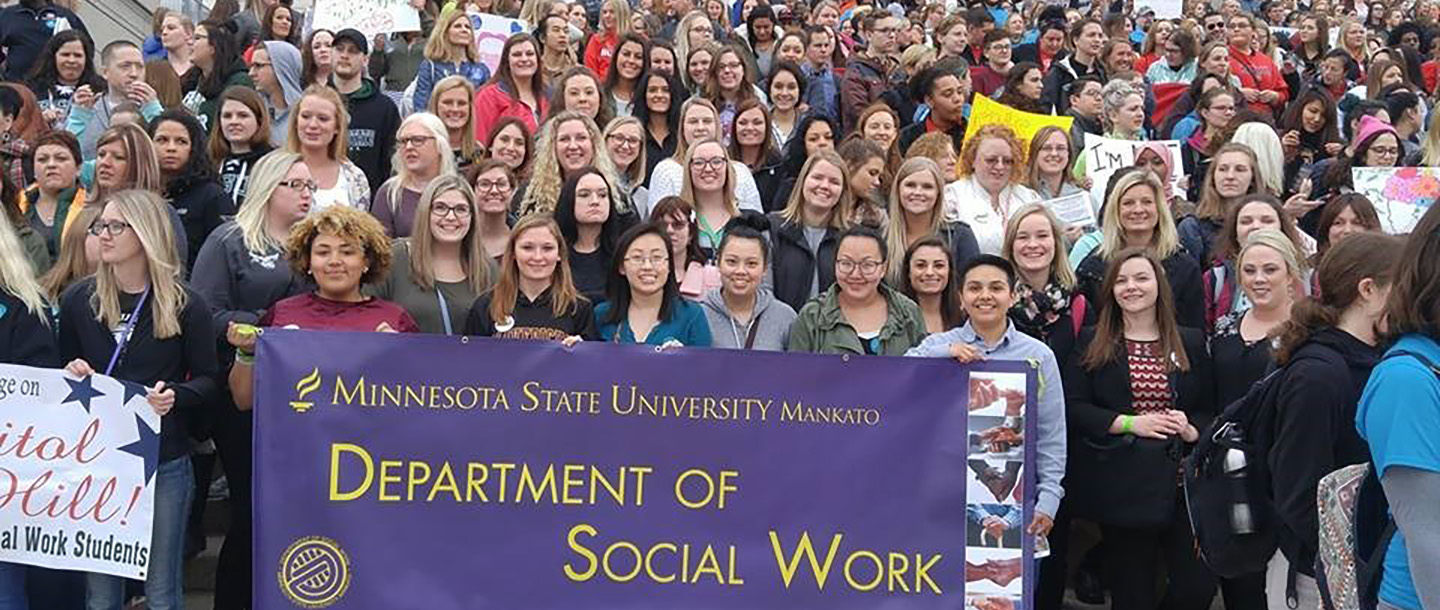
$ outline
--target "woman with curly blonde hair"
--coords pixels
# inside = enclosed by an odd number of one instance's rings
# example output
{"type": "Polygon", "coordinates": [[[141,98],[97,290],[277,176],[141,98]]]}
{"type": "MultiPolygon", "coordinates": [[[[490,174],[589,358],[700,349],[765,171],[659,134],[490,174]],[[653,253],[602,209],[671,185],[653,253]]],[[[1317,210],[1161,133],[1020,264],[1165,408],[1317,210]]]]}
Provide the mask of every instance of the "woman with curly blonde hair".
{"type": "Polygon", "coordinates": [[[593,167],[603,174],[611,188],[615,209],[622,214],[632,212],[630,199],[622,197],[613,185],[618,184],[618,174],[604,146],[601,131],[590,118],[576,111],[566,111],[554,115],[541,129],[530,180],[519,197],[520,214],[552,212],[566,178],[587,167],[593,167]]]}
{"type": "Polygon", "coordinates": [[[982,253],[998,255],[1002,249],[1006,223],[1013,212],[1023,205],[1041,200],[1039,195],[1024,184],[1026,171],[1025,156],[1020,140],[1012,129],[1004,125],[992,124],[980,128],[975,135],[966,141],[957,161],[957,172],[961,179],[946,187],[946,207],[954,211],[954,217],[968,224],[974,231],[982,253]]]}

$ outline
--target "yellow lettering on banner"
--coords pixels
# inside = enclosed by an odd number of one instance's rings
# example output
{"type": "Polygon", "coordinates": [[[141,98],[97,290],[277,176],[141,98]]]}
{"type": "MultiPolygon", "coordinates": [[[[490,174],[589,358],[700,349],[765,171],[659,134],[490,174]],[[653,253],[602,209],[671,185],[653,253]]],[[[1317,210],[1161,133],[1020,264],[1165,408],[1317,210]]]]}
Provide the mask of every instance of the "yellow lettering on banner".
{"type": "Polygon", "coordinates": [[[467,465],[467,483],[466,502],[472,502],[474,496],[478,495],[481,502],[489,502],[483,487],[488,478],[489,472],[488,468],[485,464],[472,462],[467,465]],[[479,477],[475,476],[478,469],[479,477]]]}
{"type": "Polygon", "coordinates": [[[573,479],[572,474],[585,470],[585,466],[577,464],[565,464],[562,469],[562,498],[561,503],[567,505],[579,505],[583,504],[582,499],[570,496],[572,487],[578,487],[583,485],[585,481],[573,479]]]}
{"type": "MultiPolygon", "coordinates": [[[[909,554],[895,551],[883,553],[866,549],[847,551],[842,567],[845,583],[853,590],[863,592],[873,591],[885,582],[888,593],[899,591],[903,593],[942,595],[942,589],[928,574],[944,556],[936,553],[927,557],[919,553],[909,554]],[[866,563],[873,565],[873,578],[863,569],[866,563]],[[913,581],[909,578],[913,567],[913,581]]],[[[819,558],[807,532],[803,532],[794,550],[787,555],[776,532],[772,530],[769,535],[773,551],[785,588],[791,587],[803,560],[807,562],[818,589],[823,591],[844,537],[841,533],[834,534],[822,562],[819,558]]]]}
{"type": "Polygon", "coordinates": [[[553,467],[547,468],[538,488],[535,482],[528,465],[524,465],[521,469],[520,482],[516,494],[516,500],[518,504],[524,489],[530,489],[533,501],[539,503],[543,493],[548,489],[551,504],[557,503],[557,490],[555,484],[553,467]]]}
{"type": "Polygon", "coordinates": [[[593,537],[598,533],[594,527],[587,524],[578,524],[572,528],[567,536],[568,547],[588,562],[588,567],[582,571],[577,571],[568,563],[563,566],[564,573],[570,580],[580,582],[586,581],[593,577],[597,570],[597,557],[587,548],[580,543],[578,539],[581,534],[593,537]]]}
{"type": "Polygon", "coordinates": [[[778,534],[772,530],[769,534],[773,552],[781,573],[785,588],[789,589],[803,557],[809,563],[817,585],[817,589],[823,591],[828,578],[828,574],[844,534],[837,533],[833,537],[823,564],[818,561],[811,541],[808,532],[803,532],[794,554],[790,558],[788,562],[785,561],[778,534]]]}
{"type": "Polygon", "coordinates": [[[845,579],[852,589],[860,591],[869,591],[875,589],[885,577],[885,573],[880,557],[873,552],[863,549],[850,554],[846,560],[843,568],[845,579]],[[867,583],[857,582],[852,567],[857,559],[862,558],[871,561],[874,565],[875,576],[873,580],[867,583]]]}
{"type": "Polygon", "coordinates": [[[419,461],[413,461],[408,463],[408,473],[406,502],[414,502],[414,493],[416,487],[430,481],[431,469],[427,463],[419,461]]]}
{"type": "Polygon", "coordinates": [[[331,447],[331,459],[329,501],[350,501],[362,497],[368,490],[373,481],[373,464],[369,453],[364,449],[356,445],[345,443],[334,443],[331,447]],[[364,476],[359,486],[354,490],[342,493],[338,490],[341,455],[347,453],[359,457],[364,466],[364,476]]]}
{"type": "Polygon", "coordinates": [[[607,548],[602,557],[602,567],[607,578],[615,582],[628,582],[638,576],[643,566],[642,552],[632,543],[624,541],[618,541],[607,548]],[[617,551],[622,549],[633,555],[634,561],[634,568],[629,573],[618,574],[612,570],[611,556],[617,551]]]}
{"type": "Polygon", "coordinates": [[[436,483],[431,489],[426,501],[433,502],[437,494],[442,491],[449,491],[456,503],[461,502],[460,493],[450,464],[448,462],[442,464],[440,471],[436,478],[436,483]]]}
{"type": "Polygon", "coordinates": [[[386,490],[389,483],[399,483],[402,477],[398,474],[390,474],[391,469],[398,470],[403,466],[403,462],[396,460],[382,460],[380,463],[380,471],[378,493],[377,499],[382,502],[398,502],[401,496],[394,494],[387,494],[386,490]]]}
{"type": "Polygon", "coordinates": [[[577,556],[578,561],[568,562],[562,566],[565,576],[572,581],[581,582],[592,580],[598,573],[611,582],[623,583],[642,578],[658,584],[699,584],[702,578],[713,576],[715,583],[724,586],[742,586],[745,580],[737,575],[736,547],[732,544],[726,547],[726,565],[722,569],[720,555],[715,546],[662,541],[647,545],[625,540],[617,540],[608,544],[599,554],[583,543],[581,537],[595,538],[599,535],[595,527],[583,523],[572,526],[566,537],[567,545],[577,556]],[[672,560],[680,565],[671,567],[672,560]]]}

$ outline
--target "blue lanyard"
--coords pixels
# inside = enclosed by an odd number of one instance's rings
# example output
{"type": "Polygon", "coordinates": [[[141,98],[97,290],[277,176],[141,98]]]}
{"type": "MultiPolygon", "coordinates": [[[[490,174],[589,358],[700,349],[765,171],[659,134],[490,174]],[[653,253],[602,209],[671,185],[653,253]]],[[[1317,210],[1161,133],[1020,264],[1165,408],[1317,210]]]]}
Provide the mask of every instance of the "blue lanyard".
{"type": "Polygon", "coordinates": [[[147,286],[141,295],[127,322],[123,331],[123,335],[117,342],[116,348],[104,372],[105,375],[110,375],[118,363],[124,352],[132,335],[147,299],[150,291],[150,286],[147,286]]]}
{"type": "Polygon", "coordinates": [[[453,329],[448,304],[445,298],[438,282],[436,282],[436,292],[444,329],[446,335],[453,335],[453,329]]]}

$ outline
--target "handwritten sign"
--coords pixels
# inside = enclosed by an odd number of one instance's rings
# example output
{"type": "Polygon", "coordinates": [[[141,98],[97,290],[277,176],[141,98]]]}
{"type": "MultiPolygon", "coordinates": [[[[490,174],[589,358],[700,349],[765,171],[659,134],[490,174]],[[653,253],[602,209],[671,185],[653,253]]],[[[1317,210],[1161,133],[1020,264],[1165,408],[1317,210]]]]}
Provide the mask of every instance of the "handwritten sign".
{"type": "Polygon", "coordinates": [[[500,57],[505,41],[514,34],[528,30],[528,24],[523,20],[510,18],[497,15],[481,13],[468,13],[474,31],[481,61],[489,67],[492,74],[498,73],[500,57]]]}
{"type": "Polygon", "coordinates": [[[0,438],[0,561],[108,574],[144,580],[149,568],[155,474],[159,461],[160,418],[147,403],[143,386],[99,375],[76,380],[59,370],[0,364],[0,411],[7,426],[0,438]]]}
{"type": "Polygon", "coordinates": [[[367,39],[372,39],[378,34],[387,33],[421,31],[419,15],[407,0],[316,0],[313,29],[327,29],[333,31],[349,28],[357,29],[366,35],[367,39]]]}
{"type": "Polygon", "coordinates": [[[1440,195],[1440,168],[1424,167],[1392,168],[1367,167],[1351,169],[1355,191],[1367,197],[1376,208],[1382,228],[1386,233],[1400,235],[1410,233],[1421,218],[1440,195]]]}
{"type": "Polygon", "coordinates": [[[1182,194],[1179,188],[1183,176],[1181,142],[1173,140],[1141,142],[1137,141],[1113,139],[1086,133],[1085,138],[1085,146],[1076,168],[1077,177],[1090,177],[1093,181],[1090,193],[1093,200],[1103,205],[1107,183],[1112,175],[1121,168],[1135,165],[1137,156],[1143,145],[1163,144],[1170,153],[1172,173],[1165,181],[1170,185],[1174,194],[1182,194]]]}

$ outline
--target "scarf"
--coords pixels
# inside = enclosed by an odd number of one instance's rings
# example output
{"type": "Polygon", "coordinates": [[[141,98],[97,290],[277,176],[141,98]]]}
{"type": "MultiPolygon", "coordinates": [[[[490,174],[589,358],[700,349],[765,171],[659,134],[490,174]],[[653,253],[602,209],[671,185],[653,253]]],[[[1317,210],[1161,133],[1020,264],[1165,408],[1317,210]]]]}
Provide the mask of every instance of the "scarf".
{"type": "Polygon", "coordinates": [[[1018,330],[1032,337],[1043,338],[1048,335],[1049,329],[1059,318],[1067,312],[1072,301],[1073,290],[1067,289],[1052,281],[1042,290],[1036,290],[1023,282],[1016,284],[1017,298],[1009,313],[1018,330]]]}

